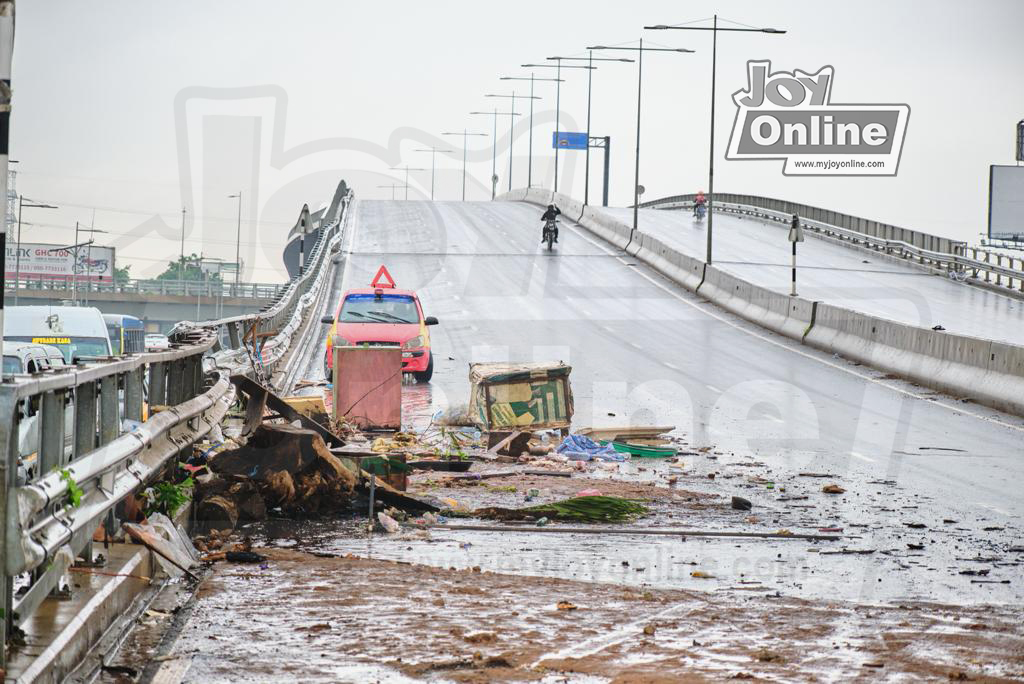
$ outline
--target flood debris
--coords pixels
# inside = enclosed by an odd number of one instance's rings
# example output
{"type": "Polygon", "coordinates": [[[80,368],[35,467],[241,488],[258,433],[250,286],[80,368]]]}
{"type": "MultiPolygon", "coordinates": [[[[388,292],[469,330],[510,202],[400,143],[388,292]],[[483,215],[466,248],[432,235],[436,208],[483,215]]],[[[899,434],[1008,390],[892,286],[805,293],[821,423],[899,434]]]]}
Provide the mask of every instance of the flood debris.
{"type": "Polygon", "coordinates": [[[842,494],[846,492],[844,488],[836,484],[829,484],[822,487],[822,492],[829,494],[842,494]]]}
{"type": "Polygon", "coordinates": [[[488,518],[499,520],[534,520],[542,518],[580,522],[620,522],[634,519],[647,513],[648,509],[642,502],[617,497],[588,495],[574,497],[556,502],[515,509],[498,507],[489,507],[473,510],[474,517],[488,518]]]}

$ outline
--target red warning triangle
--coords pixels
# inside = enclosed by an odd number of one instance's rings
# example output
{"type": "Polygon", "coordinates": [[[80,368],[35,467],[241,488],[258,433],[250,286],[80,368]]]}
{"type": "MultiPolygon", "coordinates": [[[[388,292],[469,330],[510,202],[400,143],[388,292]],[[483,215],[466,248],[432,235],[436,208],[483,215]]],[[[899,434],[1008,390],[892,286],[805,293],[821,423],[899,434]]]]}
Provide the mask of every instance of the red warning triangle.
{"type": "Polygon", "coordinates": [[[386,288],[395,289],[395,282],[390,274],[384,265],[381,265],[374,278],[371,283],[371,287],[378,288],[386,288]]]}

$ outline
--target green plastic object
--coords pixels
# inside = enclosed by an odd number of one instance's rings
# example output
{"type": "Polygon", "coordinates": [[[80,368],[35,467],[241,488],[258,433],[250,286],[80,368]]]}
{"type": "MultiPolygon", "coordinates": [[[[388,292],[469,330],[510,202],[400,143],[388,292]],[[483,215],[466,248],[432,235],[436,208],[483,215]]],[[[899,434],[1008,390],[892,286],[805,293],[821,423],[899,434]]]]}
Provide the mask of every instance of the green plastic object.
{"type": "Polygon", "coordinates": [[[622,453],[627,453],[634,457],[647,458],[663,458],[675,456],[677,452],[676,448],[668,447],[659,447],[635,445],[613,441],[611,444],[616,451],[622,453]]]}

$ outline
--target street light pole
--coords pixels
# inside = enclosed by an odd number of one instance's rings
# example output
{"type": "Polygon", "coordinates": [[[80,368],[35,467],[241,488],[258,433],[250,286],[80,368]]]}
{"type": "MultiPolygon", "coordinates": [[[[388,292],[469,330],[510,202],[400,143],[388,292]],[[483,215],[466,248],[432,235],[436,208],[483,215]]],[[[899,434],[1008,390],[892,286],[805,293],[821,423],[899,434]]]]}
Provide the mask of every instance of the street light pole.
{"type": "MultiPolygon", "coordinates": [[[[496,172],[496,154],[497,132],[497,123],[499,112],[496,107],[493,112],[474,111],[469,113],[472,115],[493,115],[493,134],[492,157],[492,174],[491,179],[492,191],[492,195],[491,199],[494,200],[496,196],[497,177],[496,172]]],[[[512,108],[509,112],[500,112],[501,116],[507,114],[512,117],[521,115],[512,108]]],[[[488,95],[488,97],[511,97],[500,95],[488,95]]],[[[511,153],[511,138],[510,140],[510,155],[511,153]]]]}
{"type": "Polygon", "coordinates": [[[660,52],[691,53],[695,51],[684,48],[643,48],[643,39],[640,39],[638,47],[623,47],[593,46],[586,49],[591,50],[616,50],[637,51],[639,54],[638,61],[637,117],[635,160],[635,169],[633,226],[630,241],[632,241],[633,236],[638,229],[638,210],[640,190],[639,177],[640,149],[641,118],[642,78],[642,63],[643,53],[653,51],[660,52]]]}
{"type": "Polygon", "coordinates": [[[708,265],[712,264],[713,247],[713,221],[714,183],[715,107],[716,73],[717,36],[719,31],[742,32],[755,32],[773,34],[785,34],[786,30],[772,28],[732,27],[719,27],[718,22],[718,17],[716,13],[713,17],[712,27],[703,26],[667,25],[662,24],[651,26],[644,26],[645,30],[693,30],[712,31],[713,39],[711,97],[710,142],[707,204],[707,232],[706,261],[708,265]]]}
{"type": "Polygon", "coordinates": [[[229,198],[238,198],[237,226],[236,233],[236,257],[235,268],[236,276],[235,283],[237,287],[240,280],[240,223],[242,204],[242,190],[239,190],[237,194],[228,195],[229,198]]]}
{"type": "Polygon", "coordinates": [[[554,167],[554,192],[558,192],[559,148],[558,143],[560,128],[560,86],[563,81],[560,77],[562,68],[571,68],[592,70],[597,67],[582,65],[563,65],[562,61],[568,58],[558,57],[549,57],[548,59],[556,62],[556,65],[542,64],[523,64],[522,67],[527,68],[552,67],[556,68],[556,127],[553,141],[555,150],[554,167]]]}
{"type": "Polygon", "coordinates": [[[589,179],[590,175],[589,171],[590,149],[591,121],[592,83],[592,78],[593,70],[598,68],[593,66],[593,61],[616,62],[632,63],[634,60],[626,58],[593,58],[593,50],[589,50],[588,57],[584,58],[570,57],[548,57],[549,60],[557,60],[586,61],[588,73],[587,96],[587,124],[586,128],[587,144],[585,155],[585,192],[584,205],[589,204],[589,179]]]}
{"type": "MultiPolygon", "coordinates": [[[[183,206],[182,213],[181,240],[180,257],[178,273],[179,277],[179,281],[184,280],[183,274],[184,264],[184,252],[185,230],[185,224],[186,210],[183,206]]],[[[76,244],[77,242],[77,221],[76,223],[76,244]]]]}
{"type": "Polygon", "coordinates": [[[468,136],[476,136],[487,137],[488,134],[484,133],[468,132],[468,129],[464,129],[462,133],[454,132],[445,132],[441,134],[446,136],[459,135],[463,136],[463,167],[462,190],[462,201],[465,202],[466,198],[467,161],[468,136]]]}
{"type": "Polygon", "coordinates": [[[528,179],[527,188],[532,187],[532,161],[534,118],[534,100],[543,99],[534,95],[534,84],[538,81],[549,81],[551,82],[560,81],[560,79],[536,78],[532,71],[529,77],[510,77],[506,76],[500,77],[500,80],[515,80],[530,81],[530,108],[528,164],[528,179]]]}
{"type": "Polygon", "coordinates": [[[444,149],[440,149],[432,146],[428,148],[419,148],[415,151],[422,152],[430,151],[432,155],[431,178],[431,201],[434,201],[434,195],[435,183],[434,183],[436,164],[436,153],[439,151],[445,153],[449,153],[453,150],[444,149]]]}
{"type": "Polygon", "coordinates": [[[14,305],[18,306],[18,291],[20,280],[20,257],[22,217],[22,209],[26,207],[31,208],[57,209],[57,206],[43,203],[37,203],[30,201],[25,204],[23,195],[19,195],[17,227],[16,244],[16,265],[14,295],[14,305]]]}
{"type": "MultiPolygon", "coordinates": [[[[523,99],[527,96],[517,96],[514,89],[510,95],[494,94],[486,94],[485,97],[492,98],[511,98],[510,121],[509,158],[508,192],[512,190],[512,165],[515,116],[520,114],[515,113],[515,99],[523,99]]],[[[532,113],[533,99],[541,99],[532,95],[529,96],[531,109],[532,113]]]]}
{"type": "Polygon", "coordinates": [[[421,171],[427,170],[423,168],[413,167],[412,168],[407,165],[403,167],[389,167],[389,170],[405,170],[405,191],[404,200],[407,201],[408,199],[409,175],[410,170],[421,171]]]}

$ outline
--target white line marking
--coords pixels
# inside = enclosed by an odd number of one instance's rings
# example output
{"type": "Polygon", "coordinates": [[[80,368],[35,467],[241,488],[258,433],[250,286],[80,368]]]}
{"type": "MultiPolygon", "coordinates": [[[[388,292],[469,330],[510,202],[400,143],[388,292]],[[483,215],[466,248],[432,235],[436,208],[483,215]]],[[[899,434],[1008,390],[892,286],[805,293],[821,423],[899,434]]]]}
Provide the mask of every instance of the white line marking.
{"type": "MultiPolygon", "coordinates": [[[[670,287],[649,276],[641,270],[634,268],[633,272],[690,307],[735,329],[777,347],[869,382],[889,389],[897,393],[924,401],[926,397],[858,372],[852,369],[782,343],[765,335],[740,325],[707,307],[702,307],[683,296],[670,287]]],[[[969,416],[985,422],[993,423],[1024,434],[1024,425],[1014,425],[999,418],[986,416],[958,407],[949,406],[943,402],[932,401],[932,405],[941,407],[953,413],[969,416]]],[[[614,257],[623,264],[627,263],[625,259],[594,240],[577,224],[569,224],[570,229],[607,254],[614,257]]]]}
{"type": "Polygon", "coordinates": [[[849,454],[853,457],[866,462],[872,463],[876,462],[876,460],[863,455],[858,452],[854,451],[850,451],[849,454]]]}
{"type": "Polygon", "coordinates": [[[988,510],[990,510],[1006,517],[1010,517],[1010,513],[1002,509],[985,504],[976,501],[976,505],[988,510]]]}

